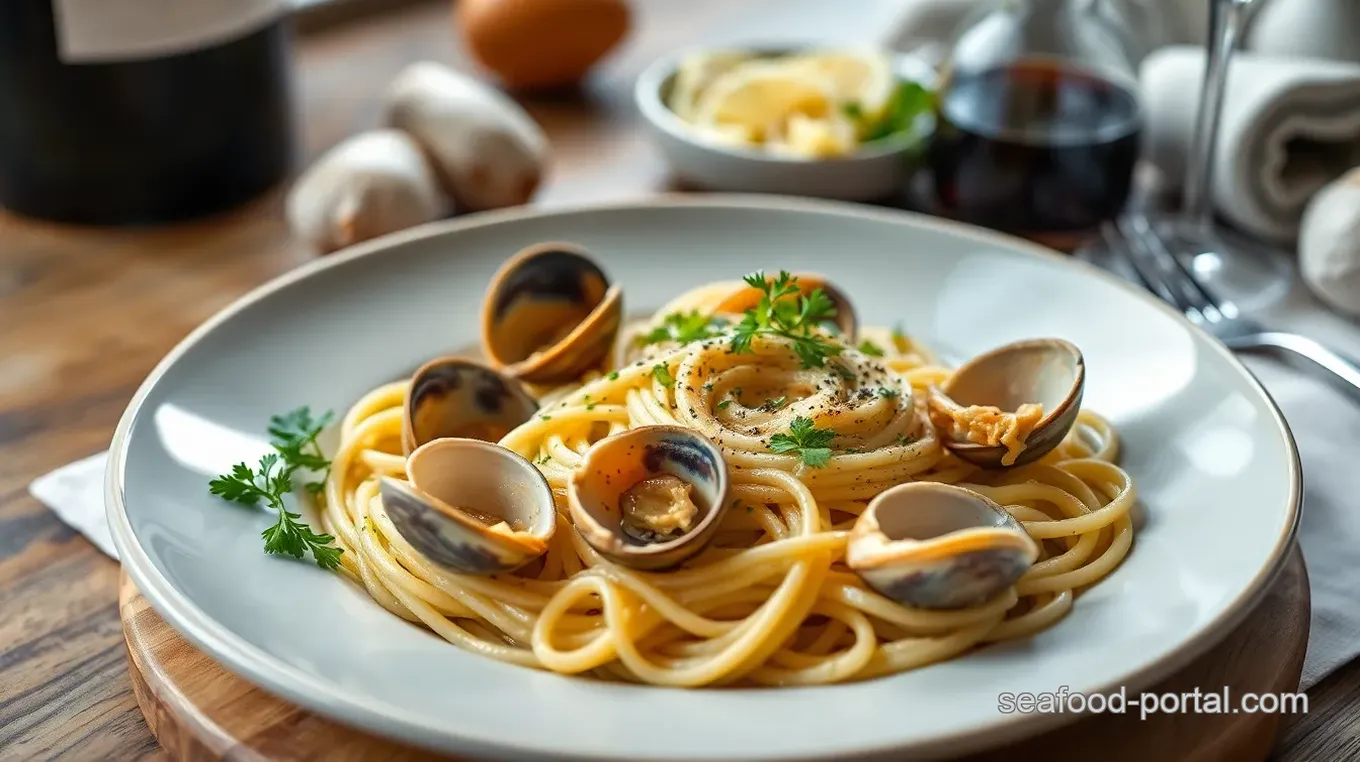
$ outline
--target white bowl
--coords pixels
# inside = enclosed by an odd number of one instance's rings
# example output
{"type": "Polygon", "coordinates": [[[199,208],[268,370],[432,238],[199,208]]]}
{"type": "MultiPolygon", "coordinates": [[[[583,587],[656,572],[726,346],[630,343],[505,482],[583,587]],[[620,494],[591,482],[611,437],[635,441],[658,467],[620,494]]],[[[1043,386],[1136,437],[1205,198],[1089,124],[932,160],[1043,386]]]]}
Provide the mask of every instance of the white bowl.
{"type": "MultiPolygon", "coordinates": [[[[913,132],[884,139],[845,157],[806,159],[773,155],[759,149],[721,145],[704,140],[691,125],[674,113],[666,103],[680,63],[689,55],[704,51],[690,48],[657,60],[638,76],[633,95],[652,138],[679,179],[702,190],[809,196],[841,200],[864,201],[880,200],[898,193],[918,164],[927,139],[933,130],[934,116],[922,116],[913,132]]],[[[893,68],[898,76],[931,86],[935,77],[932,67],[919,57],[894,55],[893,68]]],[[[787,54],[799,50],[791,46],[734,46],[729,49],[750,50],[761,56],[787,54]]]]}

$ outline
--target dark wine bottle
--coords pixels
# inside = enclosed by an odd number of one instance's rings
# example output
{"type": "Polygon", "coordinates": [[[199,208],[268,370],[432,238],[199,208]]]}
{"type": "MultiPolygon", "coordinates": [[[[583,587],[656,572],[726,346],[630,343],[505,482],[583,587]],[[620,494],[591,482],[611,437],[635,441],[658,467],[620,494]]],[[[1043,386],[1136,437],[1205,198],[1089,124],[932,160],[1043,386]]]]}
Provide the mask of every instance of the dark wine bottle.
{"type": "Polygon", "coordinates": [[[0,0],[0,206],[26,215],[58,221],[94,224],[149,224],[193,218],[235,207],[274,185],[290,171],[293,157],[291,81],[289,76],[291,31],[283,0],[0,0]]]}

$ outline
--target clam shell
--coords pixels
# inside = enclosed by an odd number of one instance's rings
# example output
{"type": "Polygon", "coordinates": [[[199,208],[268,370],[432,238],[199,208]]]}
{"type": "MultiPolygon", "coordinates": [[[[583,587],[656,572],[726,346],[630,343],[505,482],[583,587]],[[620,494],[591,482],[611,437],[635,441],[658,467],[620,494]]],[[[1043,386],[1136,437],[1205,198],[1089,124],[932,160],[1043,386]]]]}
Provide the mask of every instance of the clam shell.
{"type": "Polygon", "coordinates": [[[432,441],[413,451],[407,462],[409,483],[383,476],[379,483],[384,508],[401,536],[430,561],[458,573],[483,576],[512,571],[545,553],[556,526],[556,512],[551,488],[543,475],[528,460],[508,449],[481,440],[449,438],[432,441]],[[493,532],[491,525],[504,520],[514,533],[493,532]]]}
{"type": "Polygon", "coordinates": [[[494,365],[513,376],[532,383],[556,383],[571,380],[599,364],[607,354],[618,331],[623,315],[622,292],[581,247],[564,243],[545,243],[525,249],[507,261],[493,278],[482,311],[483,349],[494,365]]]}
{"type": "Polygon", "coordinates": [[[540,407],[518,381],[486,365],[463,358],[445,357],[430,361],[415,372],[404,405],[402,432],[403,447],[407,455],[426,443],[443,438],[463,438],[497,442],[513,429],[532,418],[540,407]]]}
{"type": "Polygon", "coordinates": [[[622,432],[595,443],[569,477],[567,491],[570,514],[575,527],[589,545],[611,561],[636,569],[655,570],[676,566],[701,551],[714,537],[728,506],[728,470],[718,447],[696,431],[676,426],[645,426],[622,432]],[[700,512],[691,529],[679,537],[665,542],[643,543],[623,531],[621,504],[623,493],[646,477],[668,473],[691,485],[691,498],[700,512]]]}
{"type": "Polygon", "coordinates": [[[1060,443],[1074,424],[1079,413],[1084,390],[1085,372],[1084,357],[1076,346],[1062,339],[1034,339],[1007,344],[980,355],[957,369],[943,386],[931,395],[931,405],[936,407],[981,405],[994,407],[1012,413],[1025,403],[1043,404],[1044,415],[1025,441],[1025,447],[1011,466],[1003,466],[1000,461],[1006,452],[1005,446],[987,446],[942,436],[942,443],[960,458],[985,468],[1017,467],[1034,461],[1051,451],[1060,443]]]}
{"type": "Polygon", "coordinates": [[[956,486],[927,482],[912,482],[889,489],[874,499],[853,526],[845,561],[870,587],[901,604],[926,609],[958,609],[982,604],[1014,585],[1038,557],[1038,545],[1004,508],[981,494],[956,486]]]}

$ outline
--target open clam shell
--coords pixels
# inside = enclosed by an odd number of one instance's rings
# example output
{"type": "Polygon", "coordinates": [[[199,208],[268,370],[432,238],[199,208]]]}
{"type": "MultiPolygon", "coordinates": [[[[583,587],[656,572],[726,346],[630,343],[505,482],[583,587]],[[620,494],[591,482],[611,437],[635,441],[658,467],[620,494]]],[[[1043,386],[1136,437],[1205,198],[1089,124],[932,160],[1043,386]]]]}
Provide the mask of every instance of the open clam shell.
{"type": "Polygon", "coordinates": [[[481,363],[462,358],[446,357],[430,361],[415,372],[404,405],[402,428],[403,446],[407,456],[426,443],[443,438],[462,438],[498,442],[513,429],[532,418],[539,408],[538,404],[524,389],[519,381],[481,363]]]}
{"type": "Polygon", "coordinates": [[[961,441],[945,432],[941,442],[960,458],[985,468],[1017,467],[1034,461],[1051,451],[1060,443],[1074,424],[1079,413],[1084,390],[1085,374],[1084,358],[1077,346],[1060,339],[1034,339],[1007,344],[980,355],[956,370],[942,387],[932,391],[929,401],[932,408],[956,410],[970,406],[990,406],[1011,414],[1028,402],[1043,405],[1043,415],[1024,441],[1024,447],[1012,464],[1002,464],[1008,449],[1002,445],[990,446],[969,441],[961,441]]]}
{"type": "MultiPolygon", "coordinates": [[[[847,343],[853,343],[857,339],[858,325],[856,313],[848,295],[829,281],[825,276],[814,273],[794,273],[796,284],[804,296],[818,289],[822,290],[835,306],[836,312],[832,322],[835,329],[847,343]]],[[[716,311],[722,313],[742,313],[757,306],[764,293],[744,283],[718,304],[716,311]]]]}
{"type": "Polygon", "coordinates": [[[552,490],[544,476],[527,460],[512,451],[482,440],[449,438],[432,441],[415,450],[407,460],[409,483],[383,476],[379,484],[384,508],[400,534],[419,552],[434,563],[459,573],[483,576],[512,571],[545,553],[557,522],[552,490]]]}
{"type": "Polygon", "coordinates": [[[701,551],[714,536],[728,505],[728,470],[719,448],[699,433],[678,426],[646,426],[622,432],[595,443],[569,477],[567,492],[570,515],[576,528],[589,545],[610,560],[630,568],[655,570],[673,567],[701,551]]]}
{"type": "Polygon", "coordinates": [[[889,489],[874,499],[855,523],[847,547],[846,562],[870,587],[901,604],[926,609],[958,609],[982,604],[1014,585],[1038,558],[1039,546],[1004,508],[981,494],[960,487],[930,482],[912,482],[889,489]]]}
{"type": "Polygon", "coordinates": [[[516,377],[532,383],[554,383],[575,379],[604,359],[619,328],[623,312],[621,287],[612,284],[600,266],[580,247],[563,243],[545,243],[525,249],[507,261],[493,278],[482,310],[482,336],[485,353],[496,366],[516,377]]]}

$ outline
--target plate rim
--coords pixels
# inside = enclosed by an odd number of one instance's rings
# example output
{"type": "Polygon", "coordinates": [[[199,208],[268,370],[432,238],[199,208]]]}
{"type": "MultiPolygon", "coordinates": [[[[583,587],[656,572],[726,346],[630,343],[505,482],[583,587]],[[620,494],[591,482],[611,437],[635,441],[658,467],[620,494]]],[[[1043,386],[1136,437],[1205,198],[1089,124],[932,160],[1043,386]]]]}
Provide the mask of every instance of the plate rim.
{"type": "MultiPolygon", "coordinates": [[[[668,192],[621,200],[507,208],[427,223],[366,241],[336,253],[318,257],[279,274],[234,299],[190,331],[153,368],[131,398],[113,433],[104,483],[106,517],[121,562],[140,591],[169,625],[222,667],[261,688],[329,719],[387,738],[437,750],[505,757],[516,754],[548,759],[622,759],[518,747],[511,741],[488,745],[478,739],[439,731],[403,717],[398,707],[338,695],[311,676],[253,646],[198,607],[157,570],[133,532],[126,508],[124,481],[130,430],[151,391],[174,364],[207,334],[263,298],[325,270],[413,242],[520,219],[575,215],[585,213],[682,207],[816,213],[881,222],[904,223],[998,246],[1075,269],[1122,290],[1190,330],[1240,374],[1265,405],[1286,447],[1289,489],[1286,524],[1266,561],[1243,590],[1214,619],[1155,662],[1091,690],[1102,693],[1119,687],[1144,689],[1165,678],[1217,644],[1257,606],[1281,570],[1293,546],[1303,506],[1302,464],[1295,439],[1277,403],[1256,377],[1226,346],[1156,296],[1097,266],[1018,237],[914,211],[847,202],[768,194],[726,193],[689,194],[668,192]]],[[[984,726],[914,742],[851,747],[785,759],[814,760],[847,759],[893,754],[965,753],[991,748],[1080,720],[1082,713],[1012,713],[984,726]]]]}

